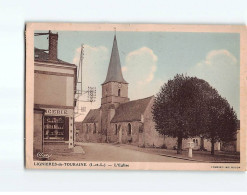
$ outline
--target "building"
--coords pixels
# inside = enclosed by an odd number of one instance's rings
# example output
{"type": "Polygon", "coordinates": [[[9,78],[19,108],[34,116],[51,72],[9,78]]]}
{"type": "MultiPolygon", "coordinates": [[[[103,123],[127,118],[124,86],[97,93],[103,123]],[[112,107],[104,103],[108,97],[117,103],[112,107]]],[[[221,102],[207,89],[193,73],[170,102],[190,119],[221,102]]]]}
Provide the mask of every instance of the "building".
{"type": "MultiPolygon", "coordinates": [[[[100,142],[119,143],[130,144],[142,147],[161,147],[171,149],[175,149],[177,146],[177,139],[165,136],[158,133],[155,128],[155,124],[153,120],[152,112],[152,106],[154,102],[154,96],[136,100],[130,101],[128,97],[128,84],[123,77],[121,67],[118,49],[116,36],[114,36],[112,51],[107,74],[106,79],[102,85],[102,90],[101,107],[97,109],[91,109],[82,122],[82,126],[79,128],[78,141],[87,142],[100,142]]],[[[182,145],[183,149],[188,148],[188,141],[194,141],[194,150],[198,150],[202,147],[209,151],[211,150],[211,144],[209,140],[205,140],[199,137],[186,140],[183,140],[182,145]]],[[[221,143],[215,143],[215,150],[221,150],[221,143]]]]}
{"type": "Polygon", "coordinates": [[[158,134],[154,127],[154,123],[152,119],[151,110],[154,99],[153,96],[138,100],[130,101],[128,97],[128,84],[123,77],[121,67],[116,36],[114,36],[112,51],[106,79],[102,85],[102,90],[101,107],[98,109],[91,109],[83,121],[78,137],[78,141],[93,142],[112,142],[127,143],[146,147],[148,146],[163,145],[163,136],[158,134]]]}
{"type": "Polygon", "coordinates": [[[48,33],[43,33],[49,35],[49,47],[48,51],[34,48],[34,119],[34,152],[40,151],[40,136],[42,139],[42,143],[64,143],[69,144],[69,147],[73,147],[73,138],[74,116],[75,98],[77,74],[77,66],[61,60],[57,58],[58,38],[58,34],[50,32],[48,33]],[[40,135],[41,131],[43,135],[40,135]],[[39,135],[39,138],[35,136],[39,135]]]}

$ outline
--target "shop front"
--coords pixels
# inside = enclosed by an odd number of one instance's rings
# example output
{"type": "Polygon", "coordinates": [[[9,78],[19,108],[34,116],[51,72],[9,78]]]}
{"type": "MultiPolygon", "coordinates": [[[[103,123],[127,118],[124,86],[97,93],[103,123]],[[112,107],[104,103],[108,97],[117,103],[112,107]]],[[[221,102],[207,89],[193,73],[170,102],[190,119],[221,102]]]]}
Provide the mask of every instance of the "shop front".
{"type": "Polygon", "coordinates": [[[73,109],[67,109],[49,108],[45,108],[44,121],[44,142],[62,142],[69,143],[69,145],[73,145],[73,122],[74,124],[73,117],[73,109]]]}

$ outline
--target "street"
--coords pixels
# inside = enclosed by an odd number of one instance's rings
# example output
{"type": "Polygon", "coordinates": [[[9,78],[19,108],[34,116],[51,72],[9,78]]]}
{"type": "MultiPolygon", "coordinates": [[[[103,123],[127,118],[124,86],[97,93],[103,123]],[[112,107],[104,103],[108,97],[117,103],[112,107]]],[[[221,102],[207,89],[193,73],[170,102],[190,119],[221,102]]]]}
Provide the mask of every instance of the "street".
{"type": "Polygon", "coordinates": [[[188,162],[188,161],[180,159],[172,158],[159,155],[155,154],[151,154],[143,152],[133,150],[120,147],[116,145],[112,145],[103,143],[82,143],[83,151],[84,149],[85,153],[82,157],[84,161],[109,161],[130,162],[188,162]]]}
{"type": "MultiPolygon", "coordinates": [[[[239,153],[229,153],[222,151],[217,151],[213,157],[209,151],[193,151],[193,158],[191,159],[188,158],[188,151],[183,151],[183,153],[178,155],[175,150],[171,150],[156,148],[142,148],[132,145],[120,144],[98,143],[88,143],[76,142],[76,147],[70,150],[66,144],[51,144],[45,145],[44,153],[50,156],[49,160],[52,161],[103,161],[142,162],[184,162],[188,163],[203,162],[217,162],[221,163],[224,162],[235,163],[239,163],[240,159],[239,153]]],[[[35,159],[38,160],[38,159],[35,155],[35,159]]]]}

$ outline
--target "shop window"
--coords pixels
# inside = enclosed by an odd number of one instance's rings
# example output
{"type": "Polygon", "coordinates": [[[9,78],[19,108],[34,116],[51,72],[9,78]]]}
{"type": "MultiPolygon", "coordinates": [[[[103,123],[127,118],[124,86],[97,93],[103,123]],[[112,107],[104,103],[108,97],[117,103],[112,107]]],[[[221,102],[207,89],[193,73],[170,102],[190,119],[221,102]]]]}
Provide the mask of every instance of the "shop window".
{"type": "Polygon", "coordinates": [[[130,123],[128,123],[128,135],[131,135],[132,133],[132,128],[130,123]]]}
{"type": "Polygon", "coordinates": [[[118,96],[121,96],[121,91],[122,90],[118,89],[118,96]]]}
{"type": "Polygon", "coordinates": [[[119,125],[115,124],[115,135],[117,135],[118,131],[118,126],[119,125]]]}
{"type": "Polygon", "coordinates": [[[45,116],[44,119],[44,139],[47,140],[64,140],[65,138],[65,117],[61,116],[45,116]]]}

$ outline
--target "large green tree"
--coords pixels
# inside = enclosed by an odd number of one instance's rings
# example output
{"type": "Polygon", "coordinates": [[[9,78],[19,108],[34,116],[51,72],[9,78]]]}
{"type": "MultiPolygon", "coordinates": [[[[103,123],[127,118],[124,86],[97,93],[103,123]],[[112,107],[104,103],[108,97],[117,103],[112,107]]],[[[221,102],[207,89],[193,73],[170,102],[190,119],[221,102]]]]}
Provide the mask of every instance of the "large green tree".
{"type": "Polygon", "coordinates": [[[234,110],[230,106],[226,99],[222,98],[220,95],[216,95],[218,96],[207,99],[206,103],[207,107],[205,118],[205,124],[204,130],[202,133],[203,137],[211,141],[211,154],[214,155],[214,147],[216,142],[227,142],[234,141],[236,136],[237,127],[237,123],[238,121],[237,116],[234,110]]]}
{"type": "Polygon", "coordinates": [[[213,88],[204,80],[194,77],[190,77],[183,75],[176,75],[174,78],[163,85],[160,91],[155,97],[152,114],[156,125],[156,129],[159,133],[170,137],[177,138],[177,152],[178,154],[182,152],[182,140],[196,136],[203,136],[209,139],[213,142],[220,140],[231,140],[233,133],[228,133],[234,131],[232,126],[230,131],[227,127],[228,123],[235,125],[235,116],[228,109],[228,115],[225,111],[225,114],[219,115],[219,112],[216,113],[216,117],[212,114],[214,109],[213,105],[219,104],[213,100],[217,100],[224,103],[220,103],[224,108],[229,107],[227,101],[220,97],[217,91],[213,88]],[[226,122],[226,118],[223,119],[223,116],[232,120],[226,122]],[[220,133],[217,131],[223,132],[224,128],[228,132],[220,133]],[[225,121],[224,125],[221,121],[225,121]]]}
{"type": "Polygon", "coordinates": [[[200,134],[202,126],[202,120],[204,119],[202,111],[205,105],[201,103],[204,94],[199,92],[204,90],[200,89],[205,87],[205,97],[207,91],[209,91],[210,87],[207,83],[202,80],[193,77],[193,78],[183,75],[176,75],[174,78],[163,85],[160,91],[155,97],[153,108],[153,117],[156,125],[156,129],[159,133],[170,137],[177,138],[177,152],[178,154],[182,152],[182,140],[200,134]]]}

